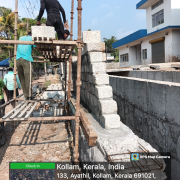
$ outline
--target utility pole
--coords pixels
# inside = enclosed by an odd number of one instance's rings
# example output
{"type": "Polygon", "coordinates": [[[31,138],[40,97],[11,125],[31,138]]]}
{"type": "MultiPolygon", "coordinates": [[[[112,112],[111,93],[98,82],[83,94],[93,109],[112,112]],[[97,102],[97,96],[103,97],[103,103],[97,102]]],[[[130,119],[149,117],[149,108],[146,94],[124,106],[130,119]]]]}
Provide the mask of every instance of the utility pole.
{"type": "Polygon", "coordinates": [[[27,18],[27,36],[29,32],[29,18],[27,18]]]}
{"type": "MultiPolygon", "coordinates": [[[[16,77],[17,73],[16,68],[16,58],[17,44],[14,44],[14,90],[13,99],[15,100],[14,103],[14,108],[16,105],[16,77]]],[[[18,0],[15,0],[15,25],[14,32],[15,30],[14,35],[15,42],[17,39],[17,27],[18,13],[18,0]]]]}

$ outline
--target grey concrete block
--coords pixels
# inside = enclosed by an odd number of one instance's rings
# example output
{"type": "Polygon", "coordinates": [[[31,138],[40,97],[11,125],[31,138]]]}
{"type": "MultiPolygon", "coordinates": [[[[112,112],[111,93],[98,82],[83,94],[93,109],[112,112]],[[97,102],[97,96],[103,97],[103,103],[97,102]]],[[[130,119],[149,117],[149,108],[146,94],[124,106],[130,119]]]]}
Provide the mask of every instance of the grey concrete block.
{"type": "Polygon", "coordinates": [[[148,71],[148,79],[153,80],[155,79],[154,75],[154,71],[148,71]]]}
{"type": "Polygon", "coordinates": [[[178,84],[173,83],[169,83],[166,87],[166,117],[173,123],[175,123],[179,125],[180,127],[180,112],[179,108],[180,102],[180,85],[178,84]]]}
{"type": "Polygon", "coordinates": [[[173,82],[180,83],[180,72],[178,71],[174,71],[172,72],[173,76],[173,82]]]}
{"type": "Polygon", "coordinates": [[[148,110],[147,110],[150,114],[154,114],[156,116],[160,118],[165,118],[166,104],[166,87],[167,85],[161,81],[149,81],[147,85],[147,95],[146,95],[148,98],[148,110]]]}
{"type": "Polygon", "coordinates": [[[117,113],[117,105],[116,100],[115,102],[112,98],[111,100],[100,100],[98,103],[100,112],[102,113],[100,114],[112,114],[117,113]]]}
{"type": "Polygon", "coordinates": [[[89,81],[94,84],[97,85],[108,85],[109,83],[109,76],[106,74],[93,74],[89,76],[89,81]]]}
{"type": "Polygon", "coordinates": [[[55,36],[55,31],[54,27],[50,26],[31,26],[32,33],[32,37],[34,40],[34,37],[37,37],[38,40],[38,37],[43,37],[41,38],[46,37],[49,41],[49,38],[53,38],[54,40],[55,36]]]}
{"type": "Polygon", "coordinates": [[[130,71],[129,73],[129,77],[135,77],[136,79],[137,75],[137,71],[130,71]]]}
{"type": "Polygon", "coordinates": [[[88,54],[88,58],[91,63],[100,62],[104,61],[103,60],[102,52],[89,52],[88,54]]]}
{"type": "Polygon", "coordinates": [[[101,43],[101,32],[99,31],[84,31],[82,32],[83,36],[82,34],[83,38],[83,42],[86,43],[101,43]]]}
{"type": "Polygon", "coordinates": [[[100,63],[94,63],[90,65],[90,72],[93,73],[101,73],[104,72],[102,73],[106,72],[106,64],[102,62],[100,63]]]}
{"type": "Polygon", "coordinates": [[[141,77],[143,78],[141,79],[148,79],[148,72],[146,71],[142,71],[141,77]]]}
{"type": "Polygon", "coordinates": [[[164,71],[162,72],[163,76],[163,81],[173,82],[173,71],[164,71]]]}
{"type": "Polygon", "coordinates": [[[161,71],[154,71],[154,80],[163,81],[163,75],[161,71]]]}
{"type": "Polygon", "coordinates": [[[109,129],[113,129],[121,127],[120,126],[120,119],[119,115],[115,114],[111,114],[107,115],[104,115],[100,117],[100,122],[104,128],[109,129]]]}
{"type": "Polygon", "coordinates": [[[136,71],[136,78],[142,78],[142,72],[140,71],[136,71]]]}
{"type": "Polygon", "coordinates": [[[107,85],[108,86],[105,85],[103,86],[95,86],[95,96],[100,99],[112,98],[113,94],[112,91],[112,87],[107,85]]]}

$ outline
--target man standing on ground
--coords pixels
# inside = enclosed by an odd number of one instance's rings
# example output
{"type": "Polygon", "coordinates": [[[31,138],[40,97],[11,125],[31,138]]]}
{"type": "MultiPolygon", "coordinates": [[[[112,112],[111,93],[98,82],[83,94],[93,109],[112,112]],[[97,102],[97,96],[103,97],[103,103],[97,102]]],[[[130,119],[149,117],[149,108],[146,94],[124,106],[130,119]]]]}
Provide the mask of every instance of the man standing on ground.
{"type": "MultiPolygon", "coordinates": [[[[0,78],[0,106],[4,104],[5,102],[4,97],[3,90],[6,91],[7,90],[5,85],[3,79],[0,78]]],[[[5,114],[5,107],[1,108],[0,109],[0,118],[2,118],[5,114]]],[[[4,123],[0,123],[0,126],[4,126],[4,123]]]]}
{"type": "MultiPolygon", "coordinates": [[[[9,100],[13,99],[14,87],[14,73],[12,68],[9,68],[8,71],[8,75],[7,73],[4,77],[4,83],[6,86],[8,90],[9,100]]],[[[18,77],[16,74],[16,83],[17,81],[16,90],[16,97],[19,96],[18,90],[19,89],[17,88],[21,89],[21,85],[18,77]],[[18,84],[18,87],[17,86],[18,84]]]]}
{"type": "Polygon", "coordinates": [[[69,35],[70,34],[68,30],[67,29],[65,33],[64,30],[64,26],[67,27],[65,11],[64,10],[60,3],[59,4],[58,0],[41,0],[41,6],[38,18],[37,19],[37,25],[40,25],[40,21],[43,15],[45,8],[47,12],[47,20],[46,24],[47,26],[51,26],[55,27],[56,33],[57,31],[58,39],[59,40],[65,40],[67,38],[65,34],[69,35]],[[62,13],[63,19],[64,24],[63,24],[61,19],[60,12],[62,13]]]}
{"type": "MultiPolygon", "coordinates": [[[[32,92],[31,91],[31,72],[32,67],[31,66],[31,62],[33,62],[32,53],[32,51],[33,47],[37,47],[34,45],[18,45],[17,50],[16,61],[17,59],[17,68],[19,77],[23,91],[24,97],[25,95],[26,100],[30,100],[32,98],[31,95],[32,92]]],[[[32,41],[31,32],[29,32],[28,36],[24,36],[19,39],[21,41],[32,41]]]]}

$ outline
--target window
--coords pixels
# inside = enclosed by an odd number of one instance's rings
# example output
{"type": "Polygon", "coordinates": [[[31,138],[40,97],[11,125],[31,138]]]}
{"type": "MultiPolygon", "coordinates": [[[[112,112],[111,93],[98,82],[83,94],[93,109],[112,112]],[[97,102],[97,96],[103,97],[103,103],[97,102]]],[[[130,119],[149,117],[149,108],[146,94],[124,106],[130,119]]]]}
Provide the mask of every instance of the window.
{"type": "Polygon", "coordinates": [[[164,10],[162,10],[156,13],[157,14],[152,15],[152,27],[154,27],[164,23],[164,10]]]}
{"type": "Polygon", "coordinates": [[[128,62],[129,60],[128,53],[126,54],[124,54],[120,56],[121,63],[122,62],[128,62]]]}
{"type": "Polygon", "coordinates": [[[161,5],[162,3],[163,5],[163,0],[161,0],[159,1],[152,6],[152,10],[161,5]]]}
{"type": "Polygon", "coordinates": [[[143,60],[147,59],[147,49],[144,49],[142,50],[143,60]]]}

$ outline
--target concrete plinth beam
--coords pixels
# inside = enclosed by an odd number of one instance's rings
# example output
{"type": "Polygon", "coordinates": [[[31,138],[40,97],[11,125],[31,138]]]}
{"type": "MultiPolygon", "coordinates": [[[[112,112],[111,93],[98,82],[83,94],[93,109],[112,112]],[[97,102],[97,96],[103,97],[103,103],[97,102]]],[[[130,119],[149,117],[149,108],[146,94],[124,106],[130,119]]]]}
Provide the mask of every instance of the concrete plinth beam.
{"type": "Polygon", "coordinates": [[[120,126],[120,116],[116,114],[108,114],[110,115],[106,115],[100,116],[100,122],[104,128],[109,129],[113,129],[121,127],[120,126]]]}

